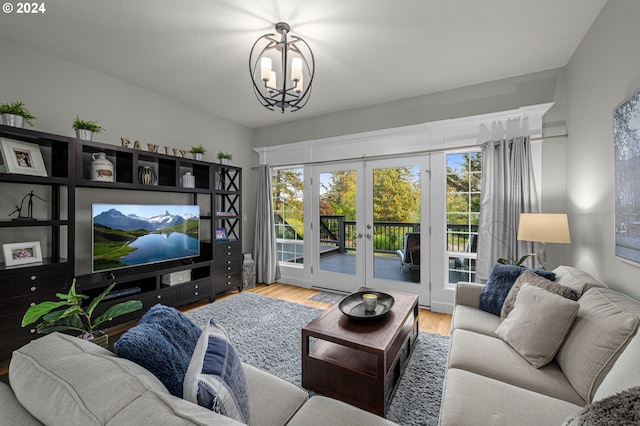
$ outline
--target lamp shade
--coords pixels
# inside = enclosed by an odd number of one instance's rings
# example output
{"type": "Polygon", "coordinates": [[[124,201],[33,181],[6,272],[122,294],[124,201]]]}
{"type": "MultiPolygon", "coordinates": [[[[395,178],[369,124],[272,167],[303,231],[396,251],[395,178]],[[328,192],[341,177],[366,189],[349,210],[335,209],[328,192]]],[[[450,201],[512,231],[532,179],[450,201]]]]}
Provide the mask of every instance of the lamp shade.
{"type": "Polygon", "coordinates": [[[571,243],[567,215],[563,214],[535,213],[522,213],[520,216],[517,239],[524,241],[529,241],[549,243],[571,243]]]}

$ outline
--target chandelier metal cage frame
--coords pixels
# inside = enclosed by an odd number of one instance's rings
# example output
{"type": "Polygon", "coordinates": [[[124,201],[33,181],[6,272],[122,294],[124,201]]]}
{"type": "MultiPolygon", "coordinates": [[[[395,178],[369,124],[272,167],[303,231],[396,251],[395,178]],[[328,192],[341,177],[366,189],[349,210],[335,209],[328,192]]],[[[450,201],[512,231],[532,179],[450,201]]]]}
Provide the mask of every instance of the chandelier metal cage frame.
{"type": "Polygon", "coordinates": [[[300,109],[306,105],[310,97],[315,70],[315,60],[312,50],[305,40],[300,37],[290,34],[290,26],[284,22],[280,22],[275,25],[276,32],[282,37],[278,40],[275,33],[266,34],[257,39],[252,48],[249,59],[249,69],[255,94],[260,103],[266,108],[273,111],[280,109],[283,114],[288,107],[292,112],[300,109]],[[271,60],[270,55],[280,59],[279,67],[280,75],[271,69],[271,60]],[[263,62],[263,58],[268,58],[268,71],[263,62]],[[293,65],[294,58],[301,58],[293,65]],[[272,84],[274,79],[277,84],[272,84]]]}

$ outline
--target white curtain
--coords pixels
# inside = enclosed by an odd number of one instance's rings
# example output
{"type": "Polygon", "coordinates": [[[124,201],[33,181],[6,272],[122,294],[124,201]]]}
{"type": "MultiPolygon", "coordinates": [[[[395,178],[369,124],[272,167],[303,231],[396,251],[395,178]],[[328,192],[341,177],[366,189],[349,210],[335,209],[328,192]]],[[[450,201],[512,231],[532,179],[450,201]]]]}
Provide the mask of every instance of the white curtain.
{"type": "MultiPolygon", "coordinates": [[[[533,242],[517,241],[517,233],[520,213],[538,213],[537,195],[532,167],[531,152],[531,144],[528,137],[518,137],[513,139],[488,142],[482,149],[482,188],[476,271],[477,279],[481,281],[486,280],[493,265],[501,258],[518,260],[523,256],[534,252],[533,242]]],[[[525,264],[532,267],[534,262],[530,257],[525,264]]]]}
{"type": "Polygon", "coordinates": [[[259,177],[256,208],[255,241],[254,248],[257,283],[273,284],[281,277],[277,254],[277,250],[275,226],[272,199],[272,181],[270,167],[267,165],[260,165],[259,170],[259,177]]]}

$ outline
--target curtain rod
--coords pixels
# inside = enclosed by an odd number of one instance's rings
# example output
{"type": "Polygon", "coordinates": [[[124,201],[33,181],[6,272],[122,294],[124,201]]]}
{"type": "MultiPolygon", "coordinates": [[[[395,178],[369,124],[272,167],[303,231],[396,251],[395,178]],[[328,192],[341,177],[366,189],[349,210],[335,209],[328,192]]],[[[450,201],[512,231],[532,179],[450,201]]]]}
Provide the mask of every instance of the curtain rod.
{"type": "MultiPolygon", "coordinates": [[[[358,157],[345,158],[337,160],[326,160],[318,161],[302,162],[287,164],[280,164],[274,167],[302,166],[307,165],[334,164],[338,163],[355,161],[400,158],[409,155],[417,155],[433,153],[454,150],[474,148],[482,147],[485,144],[472,144],[474,145],[459,146],[448,148],[437,148],[419,151],[414,151],[407,153],[381,155],[367,156],[365,155],[358,157]]],[[[568,133],[565,134],[530,138],[530,141],[539,141],[551,139],[564,139],[568,137],[568,133]]],[[[253,166],[250,170],[258,170],[260,166],[253,166]]]]}

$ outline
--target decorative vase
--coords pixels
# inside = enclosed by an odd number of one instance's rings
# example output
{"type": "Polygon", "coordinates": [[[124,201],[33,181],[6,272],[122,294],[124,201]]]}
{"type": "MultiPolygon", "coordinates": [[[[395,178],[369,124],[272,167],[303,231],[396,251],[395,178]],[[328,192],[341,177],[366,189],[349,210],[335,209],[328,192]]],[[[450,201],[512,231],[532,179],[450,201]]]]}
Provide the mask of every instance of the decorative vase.
{"type": "Polygon", "coordinates": [[[75,129],[76,137],[83,140],[91,141],[93,137],[93,131],[85,129],[75,129]]]}
{"type": "Polygon", "coordinates": [[[203,160],[203,153],[192,153],[194,159],[197,160],[203,160]]]}
{"type": "Polygon", "coordinates": [[[103,152],[93,153],[92,156],[93,160],[90,166],[90,179],[93,181],[114,182],[114,167],[112,163],[106,158],[106,153],[103,152]]]}
{"type": "Polygon", "coordinates": [[[194,188],[195,186],[195,176],[192,175],[191,172],[186,172],[182,177],[182,186],[185,188],[194,188]]]}
{"type": "Polygon", "coordinates": [[[5,125],[9,126],[22,128],[24,125],[24,117],[20,115],[13,114],[7,113],[3,113],[2,115],[1,113],[2,119],[2,123],[5,125]]]}
{"type": "Polygon", "coordinates": [[[154,170],[151,166],[138,166],[138,175],[139,183],[146,185],[153,185],[157,184],[157,176],[154,170]]]}

